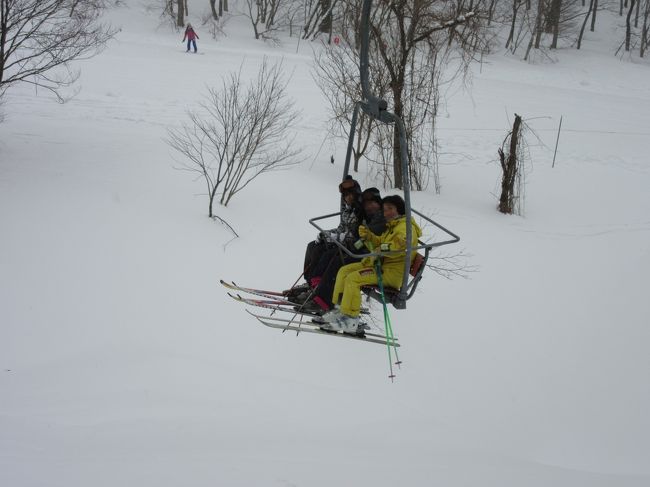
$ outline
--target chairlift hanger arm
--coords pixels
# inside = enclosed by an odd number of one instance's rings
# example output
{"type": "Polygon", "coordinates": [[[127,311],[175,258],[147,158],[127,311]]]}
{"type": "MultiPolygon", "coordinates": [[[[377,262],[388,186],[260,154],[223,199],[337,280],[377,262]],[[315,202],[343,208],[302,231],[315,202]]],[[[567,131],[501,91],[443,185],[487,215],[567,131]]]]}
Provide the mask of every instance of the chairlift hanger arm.
{"type": "MultiPolygon", "coordinates": [[[[410,264],[413,251],[424,249],[426,259],[432,248],[460,241],[458,236],[423,214],[412,209],[410,197],[410,180],[408,147],[404,122],[396,114],[389,112],[387,102],[371,93],[369,79],[369,54],[370,16],[372,4],[372,0],[363,0],[360,23],[361,35],[360,60],[359,65],[362,96],[360,100],[355,103],[353,111],[343,174],[343,179],[348,174],[354,145],[359,110],[376,120],[386,124],[392,124],[398,132],[400,151],[402,186],[404,197],[406,222],[411,222],[412,211],[451,237],[447,240],[414,246],[412,244],[413,229],[411,224],[406,224],[406,249],[402,282],[397,299],[392,303],[398,308],[405,308],[405,303],[413,294],[421,276],[421,272],[409,285],[410,264]]],[[[337,246],[349,256],[361,257],[352,253],[337,241],[337,246]]],[[[314,222],[327,217],[319,217],[309,220],[311,224],[322,231],[314,222]]],[[[362,255],[379,255],[374,253],[362,255]]]]}

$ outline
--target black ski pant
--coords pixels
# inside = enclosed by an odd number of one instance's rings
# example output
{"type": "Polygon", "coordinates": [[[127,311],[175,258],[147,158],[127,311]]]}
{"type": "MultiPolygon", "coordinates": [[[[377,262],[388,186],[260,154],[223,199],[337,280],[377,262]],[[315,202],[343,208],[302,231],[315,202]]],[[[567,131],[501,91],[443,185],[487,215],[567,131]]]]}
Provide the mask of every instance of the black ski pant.
{"type": "Polygon", "coordinates": [[[312,299],[318,297],[332,309],[332,297],[338,271],[341,267],[347,264],[360,261],[361,259],[347,255],[337,248],[329,250],[322,255],[321,260],[321,265],[324,263],[321,275],[321,279],[313,294],[312,299]]]}
{"type": "Polygon", "coordinates": [[[324,270],[324,266],[320,263],[324,254],[331,250],[332,250],[333,244],[328,243],[316,240],[308,243],[305,253],[304,266],[304,277],[308,284],[313,277],[319,277],[324,270]]]}

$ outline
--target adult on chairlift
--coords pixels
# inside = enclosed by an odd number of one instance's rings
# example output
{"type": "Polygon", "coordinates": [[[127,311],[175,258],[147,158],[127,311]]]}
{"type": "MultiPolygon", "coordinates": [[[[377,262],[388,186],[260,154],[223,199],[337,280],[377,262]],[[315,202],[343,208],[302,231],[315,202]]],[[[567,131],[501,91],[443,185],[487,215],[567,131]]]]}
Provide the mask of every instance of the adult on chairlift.
{"type": "MultiPolygon", "coordinates": [[[[338,271],[344,265],[355,262],[359,262],[361,258],[343,253],[338,247],[334,247],[323,254],[321,261],[327,264],[316,286],[313,290],[309,299],[301,306],[299,310],[322,315],[334,306],[331,300],[338,271]]],[[[387,226],[382,209],[382,200],[379,189],[373,187],[364,190],[361,196],[363,211],[362,224],[376,235],[381,235],[387,226]]],[[[357,239],[351,251],[356,254],[363,254],[369,252],[361,239],[357,239]]]]}
{"type": "Polygon", "coordinates": [[[361,189],[357,181],[349,175],[339,184],[339,191],[342,196],[340,223],[335,229],[319,232],[316,239],[308,244],[305,252],[304,267],[304,276],[306,284],[296,286],[284,292],[288,298],[296,302],[302,303],[312,294],[312,290],[319,284],[321,278],[331,259],[332,254],[328,252],[338,247],[332,242],[337,241],[349,249],[354,249],[354,244],[358,239],[358,227],[362,220],[361,189]]]}
{"type": "MultiPolygon", "coordinates": [[[[401,287],[407,247],[407,224],[405,215],[405,202],[399,195],[383,198],[383,210],[387,228],[379,237],[362,225],[358,229],[360,237],[371,251],[380,251],[387,254],[378,257],[374,256],[366,257],[359,263],[354,263],[343,266],[338,272],[332,298],[332,302],[341,306],[325,314],[323,318],[326,323],[323,328],[350,333],[357,333],[359,328],[359,316],[361,304],[361,287],[368,285],[377,285],[379,280],[378,271],[381,272],[382,281],[384,286],[396,288],[401,287]]],[[[417,246],[418,240],[423,233],[413,218],[410,223],[412,227],[412,247],[417,246]]],[[[415,259],[415,253],[411,253],[411,260],[415,259]]]]}

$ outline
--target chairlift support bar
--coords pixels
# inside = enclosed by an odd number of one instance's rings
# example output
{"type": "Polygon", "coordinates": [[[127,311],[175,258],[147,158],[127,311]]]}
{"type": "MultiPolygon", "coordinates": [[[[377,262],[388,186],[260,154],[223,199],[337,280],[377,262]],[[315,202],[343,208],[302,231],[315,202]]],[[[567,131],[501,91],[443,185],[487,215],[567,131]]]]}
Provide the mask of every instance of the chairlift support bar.
{"type": "MultiPolygon", "coordinates": [[[[461,239],[455,234],[432,219],[418,211],[419,210],[412,209],[412,213],[416,214],[423,219],[427,221],[451,237],[450,239],[436,242],[426,243],[421,243],[417,246],[411,249],[416,251],[430,249],[457,242],[461,239]]],[[[402,251],[372,252],[361,254],[357,254],[352,252],[338,241],[333,241],[343,252],[349,256],[356,258],[360,258],[374,256],[382,256],[400,253],[402,251]]],[[[342,212],[337,212],[326,215],[315,217],[309,220],[309,223],[313,226],[320,232],[326,232],[328,231],[314,222],[340,216],[342,212]]]]}

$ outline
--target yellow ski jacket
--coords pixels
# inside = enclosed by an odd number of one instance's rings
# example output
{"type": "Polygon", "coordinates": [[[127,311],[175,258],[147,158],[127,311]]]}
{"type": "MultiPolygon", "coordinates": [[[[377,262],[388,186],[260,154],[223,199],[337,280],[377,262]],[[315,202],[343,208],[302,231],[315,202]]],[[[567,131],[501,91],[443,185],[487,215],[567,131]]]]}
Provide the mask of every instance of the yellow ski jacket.
{"type": "MultiPolygon", "coordinates": [[[[379,237],[368,230],[365,240],[371,244],[374,251],[390,252],[383,256],[382,267],[393,266],[399,266],[403,268],[407,245],[406,244],[406,237],[407,229],[405,216],[401,216],[386,223],[386,229],[379,237]],[[404,251],[397,253],[391,253],[396,251],[404,251]]],[[[417,247],[418,241],[422,234],[422,230],[412,217],[411,219],[412,229],[412,247],[417,247]]],[[[365,257],[362,261],[363,266],[373,266],[376,257],[365,257]]],[[[411,263],[415,257],[416,252],[411,252],[411,263]]]]}

